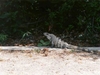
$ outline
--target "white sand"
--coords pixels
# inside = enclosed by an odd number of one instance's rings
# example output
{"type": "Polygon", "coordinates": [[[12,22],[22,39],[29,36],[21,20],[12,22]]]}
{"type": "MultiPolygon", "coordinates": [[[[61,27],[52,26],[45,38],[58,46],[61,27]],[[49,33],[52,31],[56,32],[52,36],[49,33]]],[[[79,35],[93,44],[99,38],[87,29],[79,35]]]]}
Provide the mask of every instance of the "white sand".
{"type": "Polygon", "coordinates": [[[1,51],[0,54],[0,75],[100,75],[100,58],[99,56],[88,53],[83,53],[85,52],[79,53],[70,53],[63,51],[60,52],[54,51],[49,52],[47,56],[44,56],[44,54],[39,54],[35,52],[28,52],[16,51],[12,52],[6,51],[1,51]]]}

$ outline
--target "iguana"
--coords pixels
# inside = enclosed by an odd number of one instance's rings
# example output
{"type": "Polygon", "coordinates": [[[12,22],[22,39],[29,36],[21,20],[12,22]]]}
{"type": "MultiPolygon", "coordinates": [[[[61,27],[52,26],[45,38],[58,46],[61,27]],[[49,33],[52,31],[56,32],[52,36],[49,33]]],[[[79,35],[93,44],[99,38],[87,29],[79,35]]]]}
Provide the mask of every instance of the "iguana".
{"type": "Polygon", "coordinates": [[[47,37],[47,38],[51,43],[51,47],[66,48],[71,49],[84,49],[81,47],[75,46],[67,43],[67,42],[62,41],[59,37],[57,37],[53,34],[51,34],[46,32],[42,34],[45,34],[43,35],[47,37]]]}
{"type": "Polygon", "coordinates": [[[51,47],[55,47],[66,48],[69,46],[68,43],[67,43],[63,41],[58,37],[57,37],[53,34],[51,34],[46,32],[44,33],[43,33],[51,43],[51,47]]]}
{"type": "Polygon", "coordinates": [[[76,46],[69,44],[68,43],[63,41],[58,37],[57,37],[53,34],[52,34],[45,32],[46,33],[42,33],[47,37],[48,41],[49,39],[52,45],[50,46],[52,47],[65,48],[77,50],[89,52],[94,52],[92,53],[97,52],[99,51],[97,50],[91,50],[90,48],[86,47],[82,47],[76,46]]]}

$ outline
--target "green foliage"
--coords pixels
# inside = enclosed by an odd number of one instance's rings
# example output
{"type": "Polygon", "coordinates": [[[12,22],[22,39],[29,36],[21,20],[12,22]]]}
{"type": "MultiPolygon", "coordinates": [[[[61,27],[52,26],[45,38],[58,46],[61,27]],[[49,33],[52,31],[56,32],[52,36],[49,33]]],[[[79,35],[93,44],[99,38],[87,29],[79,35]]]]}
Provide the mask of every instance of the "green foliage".
{"type": "MultiPolygon", "coordinates": [[[[29,34],[25,33],[24,35],[24,32],[29,31],[31,31],[35,33],[43,31],[47,31],[50,25],[52,25],[52,29],[53,33],[55,31],[59,33],[63,33],[63,31],[67,31],[70,35],[72,32],[72,31],[85,34],[84,35],[84,40],[90,40],[92,42],[100,40],[93,36],[93,35],[97,34],[98,36],[100,33],[100,12],[100,1],[98,0],[55,0],[57,1],[51,0],[43,0],[45,1],[37,0],[3,0],[0,6],[0,32],[4,32],[5,33],[9,36],[14,37],[18,37],[18,34],[20,37],[23,33],[23,37],[27,36],[29,34]]],[[[46,45],[43,43],[42,41],[42,45],[46,45]]]]}
{"type": "Polygon", "coordinates": [[[48,41],[45,42],[44,40],[40,40],[40,43],[39,41],[38,46],[46,46],[50,44],[50,42],[48,41]]]}
{"type": "Polygon", "coordinates": [[[7,35],[5,34],[0,34],[0,43],[2,43],[7,40],[7,35]]]}
{"type": "Polygon", "coordinates": [[[69,25],[67,29],[69,31],[70,31],[75,27],[73,25],[69,25]]]}
{"type": "Polygon", "coordinates": [[[26,37],[27,37],[32,34],[32,33],[28,31],[29,32],[24,33],[22,37],[22,39],[26,37]]]}

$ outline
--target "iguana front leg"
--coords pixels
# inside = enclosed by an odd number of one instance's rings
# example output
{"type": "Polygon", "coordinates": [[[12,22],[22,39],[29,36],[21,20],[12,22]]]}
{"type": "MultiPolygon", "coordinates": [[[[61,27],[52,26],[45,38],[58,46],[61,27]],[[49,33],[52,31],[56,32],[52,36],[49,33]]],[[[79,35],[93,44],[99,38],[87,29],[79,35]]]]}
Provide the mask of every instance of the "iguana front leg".
{"type": "Polygon", "coordinates": [[[55,46],[53,40],[51,43],[51,47],[53,48],[55,46]]]}

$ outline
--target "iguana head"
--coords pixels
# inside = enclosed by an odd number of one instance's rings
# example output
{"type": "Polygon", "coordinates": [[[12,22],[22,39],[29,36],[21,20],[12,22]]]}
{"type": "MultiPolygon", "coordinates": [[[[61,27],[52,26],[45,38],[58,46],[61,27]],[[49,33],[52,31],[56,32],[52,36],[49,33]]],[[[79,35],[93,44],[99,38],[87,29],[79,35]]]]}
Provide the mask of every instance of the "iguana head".
{"type": "Polygon", "coordinates": [[[42,33],[46,36],[50,34],[47,32],[42,33]]]}
{"type": "Polygon", "coordinates": [[[43,35],[47,37],[47,39],[51,41],[51,36],[50,38],[49,33],[46,32],[42,34],[45,34],[43,35]]]}

